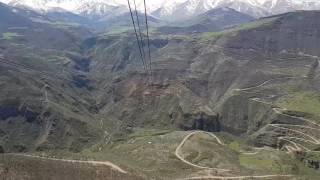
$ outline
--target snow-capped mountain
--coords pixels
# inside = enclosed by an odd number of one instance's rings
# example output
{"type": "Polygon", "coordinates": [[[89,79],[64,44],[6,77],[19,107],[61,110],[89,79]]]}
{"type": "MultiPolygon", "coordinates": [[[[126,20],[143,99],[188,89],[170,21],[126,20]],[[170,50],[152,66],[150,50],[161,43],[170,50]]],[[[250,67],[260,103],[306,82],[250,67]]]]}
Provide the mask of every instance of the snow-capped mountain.
{"type": "Polygon", "coordinates": [[[320,1],[318,0],[263,0],[262,7],[266,9],[270,14],[276,14],[293,11],[298,10],[319,10],[320,8],[320,1]]]}
{"type": "MultiPolygon", "coordinates": [[[[215,8],[228,7],[255,17],[259,17],[291,11],[298,10],[311,10],[320,9],[320,0],[146,0],[148,8],[148,13],[160,18],[170,20],[188,18],[188,17],[198,15],[215,8]]],[[[111,15],[115,12],[127,11],[127,0],[0,0],[0,1],[13,6],[23,6],[40,11],[48,11],[54,9],[61,8],[74,13],[82,15],[95,16],[100,16],[111,15]]],[[[139,10],[143,11],[143,0],[136,0],[136,5],[139,10]]],[[[134,7],[133,0],[130,0],[134,7]]]]}
{"type": "Polygon", "coordinates": [[[238,11],[255,17],[259,17],[268,15],[267,11],[263,8],[262,8],[261,4],[256,1],[258,0],[187,0],[182,3],[172,6],[165,4],[152,13],[154,15],[161,18],[166,19],[170,19],[175,18],[180,19],[187,18],[204,13],[209,10],[219,8],[226,7],[234,9],[238,11]]]}
{"type": "Polygon", "coordinates": [[[208,10],[217,8],[226,7],[231,8],[243,13],[256,17],[261,17],[269,15],[278,14],[298,10],[316,10],[320,9],[320,0],[189,0],[171,1],[165,0],[153,13],[154,15],[171,19],[173,17],[186,17],[201,14],[208,10]]]}
{"type": "Polygon", "coordinates": [[[81,4],[81,6],[77,7],[74,12],[81,15],[92,18],[104,16],[115,16],[124,13],[128,11],[126,6],[118,5],[112,5],[102,2],[89,2],[81,4]]]}

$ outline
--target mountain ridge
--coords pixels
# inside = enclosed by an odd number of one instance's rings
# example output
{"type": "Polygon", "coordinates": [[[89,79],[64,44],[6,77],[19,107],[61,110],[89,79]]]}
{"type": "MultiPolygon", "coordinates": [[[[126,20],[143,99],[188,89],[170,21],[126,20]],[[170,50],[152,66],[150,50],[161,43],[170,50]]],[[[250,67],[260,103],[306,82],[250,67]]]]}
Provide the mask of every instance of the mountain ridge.
{"type": "Polygon", "coordinates": [[[238,25],[247,23],[256,19],[246,14],[241,13],[231,8],[227,8],[223,7],[224,8],[218,8],[207,11],[204,13],[191,18],[187,21],[181,22],[178,26],[175,22],[166,26],[161,26],[157,29],[163,33],[174,34],[190,34],[206,32],[215,32],[231,28],[238,25]]]}
{"type": "MultiPolygon", "coordinates": [[[[161,1],[157,1],[147,2],[147,7],[149,14],[161,19],[170,20],[180,18],[180,19],[198,15],[212,9],[216,8],[227,7],[232,8],[240,12],[248,14],[255,17],[260,17],[283,13],[298,10],[315,10],[320,9],[320,2],[315,0],[305,0],[301,1],[297,0],[181,0],[175,1],[163,0],[161,1]]],[[[61,1],[55,0],[0,0],[5,3],[14,6],[24,6],[36,10],[46,12],[55,8],[61,8],[76,14],[85,15],[103,16],[114,12],[109,11],[111,7],[121,9],[123,11],[127,10],[127,0],[114,0],[110,1],[94,0],[65,0],[61,1]]],[[[138,0],[137,3],[138,10],[143,11],[143,0],[138,0]]]]}

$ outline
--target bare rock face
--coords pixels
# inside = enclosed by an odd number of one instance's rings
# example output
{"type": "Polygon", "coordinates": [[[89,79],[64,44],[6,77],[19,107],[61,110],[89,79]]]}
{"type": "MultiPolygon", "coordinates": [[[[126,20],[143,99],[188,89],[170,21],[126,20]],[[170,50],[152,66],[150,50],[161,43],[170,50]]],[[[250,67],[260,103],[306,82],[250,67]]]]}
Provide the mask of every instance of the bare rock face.
{"type": "Polygon", "coordinates": [[[222,110],[221,120],[221,124],[222,130],[228,132],[232,134],[239,134],[246,133],[248,128],[248,99],[247,97],[237,96],[231,96],[224,104],[222,110]]]}
{"type": "Polygon", "coordinates": [[[317,161],[313,160],[308,160],[307,162],[309,166],[309,167],[313,168],[317,170],[320,170],[320,160],[317,161]]]}
{"type": "Polygon", "coordinates": [[[305,152],[297,151],[299,152],[295,152],[295,154],[296,158],[303,162],[310,168],[312,168],[320,171],[320,159],[318,153],[319,152],[305,152]]]}
{"type": "Polygon", "coordinates": [[[254,146],[259,147],[263,147],[267,146],[269,147],[278,148],[278,144],[279,145],[277,141],[278,134],[271,132],[272,133],[268,132],[268,133],[263,131],[256,135],[252,136],[252,140],[251,142],[254,146]]]}
{"type": "Polygon", "coordinates": [[[38,116],[39,116],[39,113],[31,111],[25,108],[23,108],[19,109],[13,106],[0,106],[0,120],[4,120],[3,121],[11,117],[15,117],[22,116],[25,118],[27,122],[32,122],[36,121],[38,116]]]}
{"type": "Polygon", "coordinates": [[[0,154],[5,152],[3,147],[1,145],[0,148],[0,154]]]}
{"type": "Polygon", "coordinates": [[[204,112],[200,111],[193,113],[187,113],[183,114],[182,124],[181,122],[180,127],[181,128],[187,130],[200,130],[212,132],[217,132],[221,130],[219,118],[219,115],[215,114],[208,114],[204,112]]]}

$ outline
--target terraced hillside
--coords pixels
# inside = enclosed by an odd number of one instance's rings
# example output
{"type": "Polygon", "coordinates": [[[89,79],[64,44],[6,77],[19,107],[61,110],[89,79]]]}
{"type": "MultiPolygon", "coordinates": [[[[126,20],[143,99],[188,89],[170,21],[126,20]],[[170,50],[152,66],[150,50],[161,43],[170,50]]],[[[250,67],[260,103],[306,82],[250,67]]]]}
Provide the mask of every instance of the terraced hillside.
{"type": "Polygon", "coordinates": [[[80,27],[54,23],[39,15],[26,16],[21,9],[19,14],[5,5],[0,5],[5,16],[0,16],[0,70],[0,152],[6,153],[0,157],[0,176],[7,177],[31,179],[42,179],[48,175],[46,170],[40,171],[41,167],[51,168],[62,165],[71,172],[82,171],[74,177],[63,169],[55,168],[54,171],[78,179],[86,179],[90,174],[97,179],[114,172],[114,179],[128,178],[139,179],[220,179],[227,177],[231,179],[316,179],[320,174],[315,169],[319,168],[319,103],[319,70],[320,24],[318,20],[320,12],[315,11],[290,13],[262,19],[227,30],[218,32],[201,33],[196,35],[164,35],[155,30],[151,35],[151,46],[153,74],[151,83],[147,72],[143,69],[134,37],[131,32],[112,32],[100,34],[93,34],[80,27]],[[113,167],[117,167],[125,172],[109,171],[110,167],[93,166],[94,162],[111,163],[113,167]],[[21,21],[2,21],[1,17],[21,18],[21,21]],[[44,164],[40,166],[27,166],[37,162],[44,164]]]}

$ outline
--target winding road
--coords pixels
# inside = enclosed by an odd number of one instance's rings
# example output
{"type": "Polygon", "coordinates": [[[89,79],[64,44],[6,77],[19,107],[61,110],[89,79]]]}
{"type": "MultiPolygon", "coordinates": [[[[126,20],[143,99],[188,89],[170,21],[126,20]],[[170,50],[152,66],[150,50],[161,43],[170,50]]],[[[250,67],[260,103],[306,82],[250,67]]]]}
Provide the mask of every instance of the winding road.
{"type": "Polygon", "coordinates": [[[239,89],[232,89],[235,91],[246,91],[261,87],[262,87],[271,82],[276,80],[287,79],[302,79],[299,77],[294,77],[288,76],[290,77],[282,77],[270,79],[265,81],[258,85],[245,88],[239,89]]]}
{"type": "Polygon", "coordinates": [[[57,161],[69,163],[78,163],[85,164],[96,165],[100,165],[107,166],[114,170],[119,172],[125,174],[128,172],[124,170],[118,166],[110,162],[106,161],[91,161],[77,160],[63,159],[53,158],[37,156],[33,155],[25,154],[10,154],[10,155],[26,157],[40,159],[48,160],[53,161],[57,161]]]}
{"type": "MultiPolygon", "coordinates": [[[[275,108],[271,108],[275,113],[283,115],[292,118],[298,119],[307,123],[307,125],[278,124],[268,124],[267,126],[295,133],[300,135],[298,137],[290,136],[284,136],[278,137],[278,144],[281,140],[290,143],[283,146],[290,154],[296,151],[311,151],[310,149],[302,145],[301,142],[308,143],[316,145],[320,145],[320,139],[309,134],[292,128],[303,128],[311,130],[320,131],[320,124],[308,119],[301,117],[297,117],[288,115],[283,113],[282,111],[287,109],[275,108]],[[297,140],[299,142],[293,142],[297,140]]],[[[183,162],[191,166],[202,169],[209,169],[215,170],[219,172],[227,172],[232,171],[227,169],[211,168],[198,165],[188,161],[180,155],[181,149],[189,138],[199,133],[203,133],[208,134],[216,139],[219,144],[223,146],[224,144],[217,136],[212,133],[200,131],[196,131],[187,135],[182,141],[176,149],[175,153],[176,157],[180,159],[183,162]]],[[[186,178],[185,179],[219,179],[227,180],[236,179],[268,179],[278,177],[288,177],[286,178],[295,177],[292,175],[263,175],[259,176],[235,176],[231,177],[219,176],[202,176],[186,178]]],[[[239,89],[233,89],[236,91],[247,91],[256,88],[262,87],[271,82],[275,80],[284,79],[296,79],[307,78],[305,77],[286,77],[282,78],[276,78],[268,80],[256,86],[239,89]]],[[[273,104],[265,102],[257,98],[250,98],[255,101],[272,105],[273,104]]],[[[243,154],[253,155],[259,152],[243,152],[243,154]]]]}
{"type": "Polygon", "coordinates": [[[218,180],[216,179],[226,180],[230,180],[241,179],[239,180],[248,179],[264,179],[268,178],[285,177],[289,178],[291,177],[295,177],[292,175],[262,175],[260,176],[235,176],[231,177],[219,176],[203,176],[195,177],[185,178],[182,180],[199,180],[210,179],[214,179],[218,180]]]}
{"type": "Polygon", "coordinates": [[[282,126],[286,126],[286,124],[268,124],[268,126],[274,127],[280,129],[294,132],[295,133],[299,134],[307,138],[303,138],[306,142],[310,142],[314,144],[319,145],[320,143],[320,141],[314,137],[303,132],[296,130],[284,127],[280,127],[282,126]],[[309,138],[311,140],[306,140],[309,138]]]}
{"type": "Polygon", "coordinates": [[[223,146],[224,145],[220,139],[215,135],[212,133],[201,131],[194,131],[186,136],[179,145],[176,149],[175,152],[175,156],[183,162],[189,165],[197,168],[202,169],[214,170],[220,172],[226,172],[231,170],[225,169],[214,168],[208,167],[200,166],[188,161],[185,159],[180,155],[181,149],[184,145],[188,139],[195,135],[195,134],[202,133],[210,135],[210,136],[215,138],[219,144],[223,146]]]}
{"type": "MultiPolygon", "coordinates": [[[[229,172],[232,170],[226,169],[215,168],[200,166],[198,165],[193,163],[186,160],[180,155],[181,149],[184,145],[188,139],[195,135],[199,133],[202,133],[210,135],[210,136],[215,138],[219,145],[224,146],[226,145],[214,134],[209,132],[201,131],[195,131],[193,132],[192,132],[185,137],[176,149],[175,152],[175,156],[183,162],[191,166],[201,169],[214,170],[221,173],[222,172],[229,172]]],[[[184,178],[183,180],[195,180],[200,179],[198,180],[205,179],[220,179],[224,180],[241,179],[250,179],[248,178],[262,179],[278,177],[295,177],[292,175],[282,175],[278,174],[280,175],[274,175],[246,176],[232,176],[228,177],[224,176],[201,176],[184,178]]]]}
{"type": "MultiPolygon", "coordinates": [[[[285,141],[289,143],[291,145],[284,145],[283,147],[290,153],[296,151],[311,151],[310,149],[301,144],[301,142],[302,142],[314,145],[320,145],[320,140],[309,133],[313,130],[316,131],[320,131],[320,124],[317,123],[311,120],[306,118],[293,116],[283,113],[286,109],[278,108],[272,108],[273,111],[277,114],[298,120],[302,121],[302,122],[306,123],[306,125],[302,125],[282,124],[270,124],[266,125],[277,129],[283,130],[297,134],[297,137],[293,136],[294,135],[288,136],[284,136],[278,137],[278,143],[279,145],[279,141],[285,141]],[[309,129],[311,131],[304,132],[294,129],[292,128],[298,128],[296,127],[300,128],[309,129]],[[294,142],[297,141],[299,142],[294,142]]],[[[287,77],[283,78],[276,78],[268,80],[256,86],[249,87],[241,89],[233,89],[236,91],[246,91],[265,86],[267,84],[275,80],[284,79],[297,79],[306,78],[304,77],[287,77]]],[[[270,103],[264,101],[259,98],[251,98],[251,100],[262,103],[270,105],[274,104],[270,103]]],[[[319,61],[318,66],[319,69],[320,67],[320,60],[317,61],[319,61]]],[[[257,154],[254,152],[250,153],[247,154],[257,154]]]]}
{"type": "Polygon", "coordinates": [[[302,125],[282,124],[271,124],[267,125],[278,129],[279,129],[292,132],[300,135],[297,137],[292,136],[286,136],[278,137],[278,140],[283,140],[289,142],[289,143],[295,145],[293,146],[287,145],[283,146],[288,150],[289,153],[296,151],[305,151],[309,152],[313,150],[311,150],[300,143],[302,142],[313,145],[320,145],[320,139],[310,134],[309,134],[312,130],[316,131],[320,131],[320,124],[317,123],[311,120],[301,117],[292,116],[287,114],[280,112],[287,109],[273,108],[274,112],[278,114],[284,115],[284,116],[296,119],[307,123],[309,125],[302,125]],[[294,129],[291,129],[295,127],[309,129],[309,131],[305,132],[304,132],[298,130],[294,129]],[[299,142],[294,142],[294,140],[298,141],[299,142]],[[302,136],[303,137],[298,137],[300,136],[302,136]]]}

